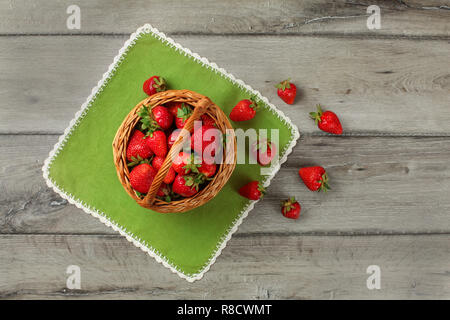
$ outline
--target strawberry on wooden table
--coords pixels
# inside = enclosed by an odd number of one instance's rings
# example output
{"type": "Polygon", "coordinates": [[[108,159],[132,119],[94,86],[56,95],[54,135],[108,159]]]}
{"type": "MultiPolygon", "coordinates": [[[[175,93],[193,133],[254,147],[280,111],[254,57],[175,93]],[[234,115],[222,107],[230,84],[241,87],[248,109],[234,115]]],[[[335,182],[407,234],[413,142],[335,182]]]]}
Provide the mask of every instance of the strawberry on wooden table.
{"type": "Polygon", "coordinates": [[[260,199],[265,192],[264,186],[260,185],[259,181],[252,181],[239,189],[239,194],[242,196],[251,200],[256,200],[260,199]]]}
{"type": "Polygon", "coordinates": [[[147,193],[151,185],[156,174],[156,172],[151,165],[146,163],[137,165],[131,172],[130,175],[130,183],[132,188],[137,191],[141,193],[147,193]]]}
{"type": "Polygon", "coordinates": [[[320,166],[315,166],[311,167],[304,167],[299,170],[299,175],[307,187],[312,191],[322,191],[326,192],[330,188],[328,184],[328,177],[326,172],[324,168],[320,166]]]}
{"type": "Polygon", "coordinates": [[[254,159],[256,159],[258,163],[262,166],[266,166],[266,165],[270,164],[276,154],[277,151],[275,143],[271,142],[270,139],[265,139],[267,138],[259,139],[258,137],[258,140],[252,144],[251,151],[251,153],[254,159]]]}
{"type": "Polygon", "coordinates": [[[173,116],[166,107],[162,106],[155,106],[152,110],[153,115],[155,120],[160,127],[164,130],[166,130],[170,128],[173,122],[173,116]]]}
{"type": "Polygon", "coordinates": [[[153,152],[147,144],[145,136],[141,131],[135,130],[128,143],[126,152],[126,156],[128,161],[136,161],[139,159],[143,160],[148,158],[152,156],[153,152]]]}
{"type": "Polygon", "coordinates": [[[300,215],[301,209],[301,207],[294,197],[292,197],[289,199],[281,202],[281,211],[283,215],[287,218],[294,219],[298,219],[300,215]]]}
{"type": "Polygon", "coordinates": [[[150,96],[158,92],[165,91],[166,89],[166,84],[165,79],[159,76],[152,76],[144,82],[143,86],[143,90],[146,94],[150,96]]]}
{"type": "Polygon", "coordinates": [[[290,78],[281,82],[275,86],[278,90],[277,91],[278,96],[286,103],[292,105],[294,102],[297,92],[297,88],[294,84],[290,82],[290,78]]]}
{"type": "Polygon", "coordinates": [[[184,197],[190,197],[196,194],[197,193],[199,189],[199,185],[203,180],[200,181],[199,178],[193,175],[177,175],[173,183],[172,188],[173,192],[184,197]]]}
{"type": "Polygon", "coordinates": [[[239,101],[230,113],[229,118],[233,121],[237,122],[242,121],[246,121],[251,119],[255,117],[256,112],[258,108],[258,106],[254,98],[250,98],[252,99],[246,99],[239,101]]]}
{"type": "Polygon", "coordinates": [[[311,112],[310,117],[315,120],[316,124],[321,130],[330,133],[337,135],[341,135],[343,132],[343,130],[339,119],[335,113],[331,111],[327,111],[323,112],[321,106],[317,104],[317,112],[311,112]]]}

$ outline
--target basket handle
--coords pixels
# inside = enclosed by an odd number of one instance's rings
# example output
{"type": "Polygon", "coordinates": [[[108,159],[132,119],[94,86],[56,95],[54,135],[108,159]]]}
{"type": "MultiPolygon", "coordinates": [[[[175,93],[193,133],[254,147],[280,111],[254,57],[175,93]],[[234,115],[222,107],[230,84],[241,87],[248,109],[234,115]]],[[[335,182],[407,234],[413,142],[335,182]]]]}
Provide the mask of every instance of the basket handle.
{"type": "Polygon", "coordinates": [[[178,136],[168,153],[161,167],[157,173],[147,194],[142,201],[147,205],[151,205],[154,203],[156,195],[161,185],[169,170],[172,165],[172,159],[179,153],[188,137],[190,136],[190,133],[194,126],[194,121],[199,119],[201,115],[205,113],[208,108],[212,103],[210,99],[206,97],[202,97],[194,106],[194,111],[192,115],[187,120],[183,129],[178,136]]]}

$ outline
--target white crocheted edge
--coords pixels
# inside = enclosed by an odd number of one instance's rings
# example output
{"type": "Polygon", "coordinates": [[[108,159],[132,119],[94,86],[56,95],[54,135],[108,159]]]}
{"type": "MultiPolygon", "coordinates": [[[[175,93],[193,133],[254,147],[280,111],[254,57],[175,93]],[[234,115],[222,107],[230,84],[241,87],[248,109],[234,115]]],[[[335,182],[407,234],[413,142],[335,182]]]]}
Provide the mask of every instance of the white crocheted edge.
{"type": "Polygon", "coordinates": [[[42,169],[44,178],[48,186],[70,203],[99,219],[103,223],[118,232],[137,247],[148,253],[148,254],[180,277],[190,282],[201,279],[214,263],[234,233],[253,208],[257,201],[252,201],[243,209],[238,217],[233,221],[232,225],[222,237],[214,253],[198,274],[185,274],[166,257],[146,242],[136,236],[109,218],[103,213],[90,206],[86,203],[66,192],[53,181],[49,177],[49,169],[53,161],[65,144],[73,131],[77,126],[86,114],[89,107],[96,97],[98,93],[102,91],[105,85],[113,75],[116,69],[124,58],[129,48],[134,45],[137,39],[144,34],[151,34],[165,44],[173,48],[186,56],[191,58],[203,66],[213,71],[261,100],[267,105],[269,110],[291,129],[292,140],[288,146],[279,153],[284,155],[275,166],[273,166],[271,173],[267,175],[262,184],[266,187],[269,185],[271,180],[278,171],[280,167],[287,159],[300,136],[298,129],[287,117],[256,90],[247,85],[241,80],[237,79],[222,68],[186,48],[185,48],[150,25],[146,24],[138,29],[130,37],[125,43],[103,77],[93,89],[91,93],[75,116],[50,152],[48,157],[45,161],[42,169]]]}

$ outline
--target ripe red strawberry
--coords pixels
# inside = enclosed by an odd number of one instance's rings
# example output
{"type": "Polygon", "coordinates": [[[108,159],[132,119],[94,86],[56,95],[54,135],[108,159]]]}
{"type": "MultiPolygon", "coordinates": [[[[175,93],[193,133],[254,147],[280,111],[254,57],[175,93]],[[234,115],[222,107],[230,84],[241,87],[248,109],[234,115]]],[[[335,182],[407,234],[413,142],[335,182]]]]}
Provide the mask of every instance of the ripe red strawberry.
{"type": "Polygon", "coordinates": [[[254,98],[250,99],[240,100],[232,110],[229,117],[232,121],[246,121],[252,119],[255,115],[258,108],[258,106],[254,99],[254,98]]]}
{"type": "Polygon", "coordinates": [[[181,108],[182,103],[178,102],[169,102],[171,103],[167,103],[167,107],[170,113],[175,117],[177,116],[178,109],[181,108]]]}
{"type": "MultiPolygon", "coordinates": [[[[198,129],[194,129],[194,133],[191,137],[191,149],[192,149],[200,155],[204,156],[203,155],[205,148],[214,143],[214,145],[212,145],[213,149],[215,150],[216,142],[216,137],[213,133],[215,132],[208,132],[210,129],[213,130],[219,130],[213,126],[203,125],[198,129]],[[209,136],[207,140],[205,135],[207,131],[210,136],[209,136]]],[[[215,155],[215,151],[210,153],[213,157],[215,155]]]]}
{"type": "Polygon", "coordinates": [[[172,165],[172,166],[176,173],[180,175],[185,175],[190,173],[191,171],[195,173],[198,173],[198,168],[199,164],[194,163],[194,155],[192,152],[191,154],[183,152],[180,152],[174,159],[172,165]]]}
{"type": "Polygon", "coordinates": [[[164,130],[166,130],[170,128],[173,122],[173,116],[166,107],[162,106],[155,106],[152,110],[153,115],[155,120],[160,127],[164,130]]]}
{"type": "Polygon", "coordinates": [[[201,120],[203,125],[206,126],[215,126],[215,122],[213,118],[212,118],[208,115],[207,114],[203,114],[202,116],[201,114],[200,120],[201,120]]]}
{"type": "Polygon", "coordinates": [[[297,93],[297,89],[295,85],[296,84],[291,83],[289,77],[289,79],[282,81],[274,87],[278,88],[277,93],[280,98],[286,103],[292,105],[294,102],[297,93]]]}
{"type": "Polygon", "coordinates": [[[147,144],[145,136],[141,131],[135,130],[129,141],[126,152],[126,156],[128,161],[134,161],[139,158],[146,159],[153,155],[152,151],[147,144]]]}
{"type": "MultiPolygon", "coordinates": [[[[165,157],[163,157],[157,156],[153,158],[152,165],[155,170],[159,171],[163,164],[165,159],[165,157]]],[[[176,173],[173,168],[174,167],[170,167],[163,181],[164,183],[168,184],[172,183],[175,177],[176,173]]]]}
{"type": "Polygon", "coordinates": [[[157,196],[160,197],[164,197],[170,194],[170,190],[168,185],[163,182],[164,183],[161,183],[159,190],[157,192],[157,196]]]}
{"type": "Polygon", "coordinates": [[[169,136],[167,140],[168,149],[170,149],[172,147],[181,131],[179,130],[174,130],[169,136]]]}
{"type": "Polygon", "coordinates": [[[206,177],[206,178],[210,178],[214,176],[216,172],[217,166],[215,163],[209,164],[205,162],[201,162],[203,163],[198,167],[198,171],[206,177]]]}
{"type": "Polygon", "coordinates": [[[172,188],[173,192],[180,195],[184,197],[190,197],[194,195],[198,192],[199,187],[199,183],[195,177],[191,175],[177,175],[173,183],[172,188]]]}
{"type": "Polygon", "coordinates": [[[149,189],[156,174],[156,171],[152,167],[152,166],[146,163],[138,165],[131,171],[130,176],[130,183],[132,188],[137,191],[141,193],[147,193],[149,189]]]}
{"type": "Polygon", "coordinates": [[[167,146],[167,141],[165,133],[161,130],[157,130],[153,132],[148,133],[150,134],[149,135],[146,140],[148,145],[152,151],[153,151],[156,156],[165,157],[168,151],[167,146]]]}
{"type": "Polygon", "coordinates": [[[260,199],[265,192],[265,190],[262,185],[260,185],[259,181],[252,181],[239,189],[239,194],[242,196],[251,200],[256,200],[260,199]]]}
{"type": "Polygon", "coordinates": [[[253,156],[261,166],[265,166],[271,163],[271,162],[275,156],[277,151],[275,143],[272,142],[268,139],[259,139],[258,137],[258,141],[257,141],[252,144],[251,151],[252,156],[253,156]]]}
{"type": "Polygon", "coordinates": [[[299,170],[299,174],[301,178],[307,187],[312,191],[322,191],[326,192],[330,188],[328,184],[328,177],[324,168],[319,166],[315,166],[311,167],[304,167],[299,170]]]}
{"type": "Polygon", "coordinates": [[[328,111],[323,112],[320,105],[317,105],[317,113],[315,112],[311,112],[310,115],[312,119],[314,119],[319,128],[323,131],[334,134],[339,135],[341,135],[343,131],[341,124],[338,117],[337,116],[334,112],[328,111]]]}
{"type": "Polygon", "coordinates": [[[175,169],[174,171],[173,167],[170,167],[169,170],[166,175],[163,181],[164,183],[169,184],[173,182],[175,178],[176,174],[175,169]]]}
{"type": "Polygon", "coordinates": [[[153,119],[147,106],[143,106],[138,112],[139,118],[140,116],[141,128],[143,130],[148,130],[146,140],[148,145],[155,155],[163,157],[167,154],[167,141],[165,133],[161,129],[158,123],[153,119]]]}
{"type": "Polygon", "coordinates": [[[159,170],[162,166],[165,159],[165,157],[157,156],[155,156],[152,161],[152,166],[155,170],[159,171],[159,170]]]}
{"type": "Polygon", "coordinates": [[[186,122],[191,115],[192,113],[192,109],[187,105],[183,103],[177,108],[177,112],[175,120],[176,127],[181,130],[184,126],[186,122]]]}
{"type": "Polygon", "coordinates": [[[157,76],[152,76],[144,82],[143,87],[144,92],[148,95],[150,96],[158,92],[165,91],[166,89],[166,83],[164,79],[164,78],[157,76]]]}
{"type": "Polygon", "coordinates": [[[301,209],[301,207],[294,197],[291,197],[290,199],[281,202],[281,211],[283,215],[287,218],[294,219],[298,219],[300,215],[301,209]]]}

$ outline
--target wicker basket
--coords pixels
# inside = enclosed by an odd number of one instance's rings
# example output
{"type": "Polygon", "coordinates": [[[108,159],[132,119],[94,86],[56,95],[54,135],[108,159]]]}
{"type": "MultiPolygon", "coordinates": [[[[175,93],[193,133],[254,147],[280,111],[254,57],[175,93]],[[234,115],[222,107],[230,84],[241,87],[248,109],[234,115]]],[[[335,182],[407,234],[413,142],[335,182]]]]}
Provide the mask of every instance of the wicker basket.
{"type": "Polygon", "coordinates": [[[116,134],[113,144],[113,151],[114,161],[119,179],[121,183],[129,195],[141,206],[158,212],[165,213],[185,212],[200,206],[212,199],[222,188],[226,183],[230,177],[236,165],[236,138],[232,127],[227,117],[220,108],[216,105],[208,98],[195,92],[187,90],[170,90],[157,93],[145,99],[135,106],[123,121],[116,134]],[[129,178],[130,172],[127,165],[126,152],[128,142],[133,131],[140,119],[137,112],[144,106],[153,107],[165,104],[170,102],[183,102],[193,107],[194,111],[187,121],[184,128],[169,151],[163,164],[154,179],[148,193],[143,197],[139,197],[131,187],[129,178]],[[195,121],[204,113],[208,114],[215,122],[218,129],[223,133],[228,129],[232,133],[228,135],[227,143],[224,147],[223,158],[228,160],[219,165],[215,176],[205,187],[192,197],[180,200],[168,202],[156,198],[156,194],[162,183],[172,164],[172,160],[181,150],[185,141],[189,137],[188,133],[192,130],[195,121]]]}

